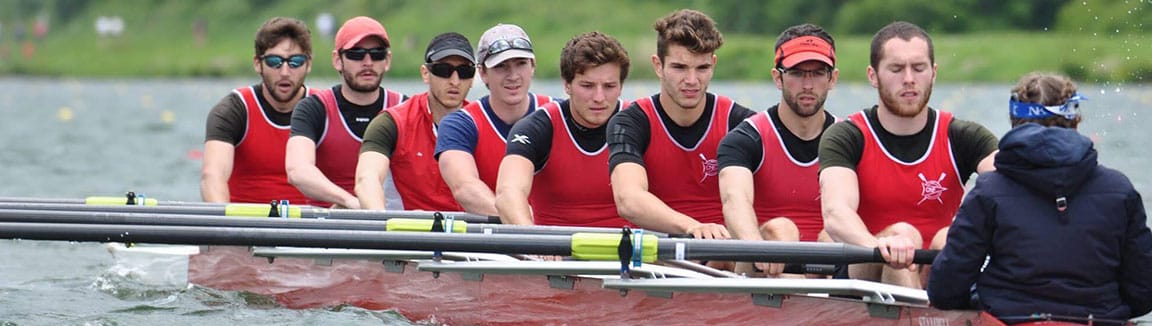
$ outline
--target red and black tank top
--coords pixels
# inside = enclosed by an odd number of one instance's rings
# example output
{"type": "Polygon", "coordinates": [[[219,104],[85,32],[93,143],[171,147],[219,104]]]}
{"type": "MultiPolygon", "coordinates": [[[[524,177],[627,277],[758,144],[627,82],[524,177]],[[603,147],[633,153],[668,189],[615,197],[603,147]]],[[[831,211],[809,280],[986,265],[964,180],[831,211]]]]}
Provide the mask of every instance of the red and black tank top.
{"type": "MultiPolygon", "coordinates": [[[[243,103],[247,119],[244,135],[235,147],[232,171],[228,181],[230,203],[269,203],[274,200],[287,200],[292,204],[306,204],[308,199],[299,190],[288,182],[284,163],[287,141],[290,135],[290,126],[278,126],[266,114],[258,99],[255,87],[249,86],[236,89],[232,92],[239,96],[243,103]]],[[[306,93],[310,95],[316,93],[313,89],[305,88],[306,93]]]]}
{"type": "Polygon", "coordinates": [[[849,118],[863,133],[864,149],[856,170],[859,182],[860,203],[857,212],[873,235],[898,222],[906,222],[916,227],[921,234],[924,248],[928,247],[937,231],[950,225],[960,205],[964,191],[950,146],[948,130],[953,115],[949,112],[937,111],[936,120],[932,123],[933,133],[928,149],[923,156],[912,162],[904,162],[891,155],[880,142],[879,137],[863,112],[854,113],[849,118]]]}
{"type": "Polygon", "coordinates": [[[701,139],[692,147],[684,147],[677,143],[659,115],[651,97],[642,98],[636,101],[640,109],[644,110],[650,125],[650,143],[644,155],[644,162],[649,184],[649,191],[674,210],[694,218],[699,222],[724,224],[724,220],[719,192],[718,176],[717,148],[722,138],[728,131],[727,125],[734,103],[730,98],[716,95],[710,116],[702,116],[701,119],[709,119],[708,128],[701,139]]]}
{"type": "MultiPolygon", "coordinates": [[[[566,121],[572,117],[565,117],[558,103],[552,102],[540,108],[548,114],[552,128],[551,150],[544,167],[535,174],[529,201],[533,211],[534,223],[538,225],[611,227],[620,227],[631,224],[619,216],[615,203],[608,173],[608,152],[606,143],[594,152],[587,152],[579,146],[566,121]]],[[[627,108],[628,103],[622,103],[617,109],[627,108]]]]}

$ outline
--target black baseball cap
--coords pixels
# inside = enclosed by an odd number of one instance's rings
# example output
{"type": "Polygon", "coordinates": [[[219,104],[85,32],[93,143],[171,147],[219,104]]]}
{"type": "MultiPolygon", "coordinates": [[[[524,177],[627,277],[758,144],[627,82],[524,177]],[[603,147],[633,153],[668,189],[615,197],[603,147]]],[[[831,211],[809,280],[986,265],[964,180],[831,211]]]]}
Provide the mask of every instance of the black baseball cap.
{"type": "Polygon", "coordinates": [[[441,60],[449,56],[460,56],[466,59],[473,64],[475,64],[475,58],[472,47],[469,40],[464,36],[458,33],[453,32],[449,32],[438,35],[431,40],[426,51],[425,58],[425,62],[429,63],[441,60]]]}

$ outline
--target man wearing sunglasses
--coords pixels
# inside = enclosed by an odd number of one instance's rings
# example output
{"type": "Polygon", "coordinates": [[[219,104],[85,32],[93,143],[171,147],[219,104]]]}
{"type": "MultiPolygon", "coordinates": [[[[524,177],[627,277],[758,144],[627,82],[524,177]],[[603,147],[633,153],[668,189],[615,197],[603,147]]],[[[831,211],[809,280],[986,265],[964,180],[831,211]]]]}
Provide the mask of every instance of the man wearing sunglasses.
{"type": "Polygon", "coordinates": [[[507,141],[528,141],[509,138],[509,132],[513,124],[532,113],[536,108],[552,101],[550,97],[529,92],[535,68],[534,52],[530,39],[524,30],[518,26],[509,24],[498,24],[485,32],[480,39],[477,48],[477,60],[480,64],[480,76],[490,94],[445,117],[442,122],[435,152],[443,179],[452,191],[453,196],[466,212],[490,216],[498,215],[495,206],[495,190],[499,165],[504,156],[507,141]]]}
{"type": "Polygon", "coordinates": [[[713,20],[699,11],[684,9],[657,20],[654,27],[657,33],[657,53],[651,57],[652,65],[661,82],[661,92],[638,100],[610,120],[607,129],[607,140],[610,150],[610,178],[616,205],[621,216],[641,227],[669,233],[690,234],[697,238],[715,239],[730,238],[724,226],[717,178],[716,151],[722,136],[754,112],[728,98],[707,92],[717,60],[714,52],[723,44],[723,39],[713,20]]]}
{"type": "Polygon", "coordinates": [[[310,205],[349,208],[359,208],[360,204],[354,193],[356,163],[364,133],[370,121],[386,108],[398,104],[406,99],[406,95],[380,87],[382,77],[389,69],[391,56],[389,38],[383,26],[374,19],[361,16],[346,21],[336,34],[332,63],[343,79],[342,83],[300,101],[292,118],[292,131],[287,146],[285,164],[289,181],[310,198],[310,205]]]}
{"type": "Polygon", "coordinates": [[[629,103],[619,99],[630,65],[628,53],[616,39],[597,31],[579,35],[570,40],[561,52],[560,65],[564,88],[570,99],[547,104],[514,126],[511,131],[512,138],[526,140],[508,142],[507,153],[501,164],[498,178],[496,206],[503,224],[617,227],[628,225],[627,221],[620,217],[614,204],[607,174],[602,169],[608,162],[605,127],[608,119],[629,103]]]}
{"type": "Polygon", "coordinates": [[[867,77],[879,94],[879,104],[852,115],[826,129],[819,146],[821,199],[825,230],[835,241],[879,249],[887,264],[849,264],[850,278],[878,281],[915,288],[922,288],[922,278],[912,260],[915,249],[938,249],[943,247],[947,230],[959,207],[964,191],[963,185],[973,173],[994,170],[993,157],[997,144],[996,136],[979,124],[954,118],[951,112],[932,109],[928,105],[937,69],[931,37],[918,26],[905,22],[894,22],[879,30],[872,39],[867,77]]]}
{"type": "Polygon", "coordinates": [[[256,33],[253,68],[261,77],[261,83],[235,89],[212,109],[207,119],[201,182],[202,201],[211,202],[265,203],[275,200],[287,200],[293,203],[305,203],[307,198],[288,182],[283,162],[293,109],[298,102],[313,91],[304,85],[306,75],[310,72],[312,51],[309,28],[302,22],[293,18],[274,17],[263,24],[256,33]]]}
{"type": "MultiPolygon", "coordinates": [[[[823,228],[818,178],[818,154],[820,135],[837,120],[824,109],[825,99],[838,78],[834,39],[819,26],[804,24],[787,28],[776,41],[774,67],[770,74],[781,93],[782,101],[742,122],[722,140],[718,150],[719,183],[726,225],[732,237],[743,240],[816,241],[823,228]]],[[[757,264],[756,267],[771,276],[779,276],[784,264],[757,264]]],[[[736,272],[752,274],[755,270],[751,264],[737,263],[736,272]]]]}
{"type": "Polygon", "coordinates": [[[383,185],[390,171],[405,210],[444,211],[462,211],[440,174],[439,167],[433,156],[437,135],[437,126],[443,117],[468,104],[467,98],[476,70],[473,49],[468,39],[460,34],[452,32],[438,35],[431,40],[425,52],[425,62],[420,69],[422,79],[429,87],[428,92],[415,95],[409,100],[388,109],[374,119],[368,127],[360,153],[356,174],[356,194],[363,209],[384,209],[386,205],[383,185]]]}

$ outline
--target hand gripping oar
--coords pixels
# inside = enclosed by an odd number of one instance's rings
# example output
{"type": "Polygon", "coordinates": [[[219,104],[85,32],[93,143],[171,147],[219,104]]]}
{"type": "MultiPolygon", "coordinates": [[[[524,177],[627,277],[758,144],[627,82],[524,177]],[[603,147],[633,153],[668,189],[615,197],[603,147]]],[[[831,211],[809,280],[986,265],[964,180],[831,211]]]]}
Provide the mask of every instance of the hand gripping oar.
{"type": "MultiPolygon", "coordinates": [[[[0,238],[39,240],[150,243],[207,245],[269,246],[436,251],[455,251],[488,253],[572,256],[577,259],[618,261],[621,235],[577,233],[569,236],[553,235],[425,233],[402,232],[295,229],[209,227],[31,223],[0,223],[0,238]]],[[[660,238],[647,234],[632,242],[641,246],[633,251],[645,262],[653,262],[659,259],[681,259],[820,264],[843,264],[885,262],[877,249],[839,243],[826,243],[660,238]]],[[[918,264],[930,264],[936,255],[936,250],[916,250],[914,262],[918,264]]]]}

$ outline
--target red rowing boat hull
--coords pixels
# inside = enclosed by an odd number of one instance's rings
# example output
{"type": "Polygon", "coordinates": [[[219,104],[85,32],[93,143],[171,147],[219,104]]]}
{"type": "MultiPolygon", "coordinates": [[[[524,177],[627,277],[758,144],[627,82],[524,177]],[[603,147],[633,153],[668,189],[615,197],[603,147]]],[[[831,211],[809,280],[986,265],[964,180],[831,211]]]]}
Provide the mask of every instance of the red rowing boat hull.
{"type": "Polygon", "coordinates": [[[362,260],[334,260],[331,265],[318,265],[312,259],[278,258],[271,264],[264,258],[253,257],[247,248],[214,247],[189,259],[189,281],[194,284],[223,290],[246,291],[274,297],[283,306],[295,309],[324,307],[348,304],[372,310],[396,310],[410,320],[449,324],[515,325],[520,324],[570,324],[593,325],[616,324],[706,324],[839,325],[979,325],[983,322],[977,311],[943,311],[920,306],[882,306],[896,313],[897,318],[871,317],[867,303],[857,300],[796,295],[784,295],[779,308],[753,304],[752,295],[745,293],[707,293],[677,292],[670,298],[651,296],[639,290],[622,297],[620,291],[602,288],[602,282],[595,278],[576,278],[571,290],[552,288],[544,275],[484,274],[481,280],[467,280],[459,273],[443,273],[436,277],[434,273],[418,271],[414,265],[408,265],[402,273],[388,272],[381,263],[362,260]]]}

